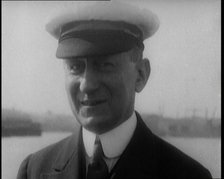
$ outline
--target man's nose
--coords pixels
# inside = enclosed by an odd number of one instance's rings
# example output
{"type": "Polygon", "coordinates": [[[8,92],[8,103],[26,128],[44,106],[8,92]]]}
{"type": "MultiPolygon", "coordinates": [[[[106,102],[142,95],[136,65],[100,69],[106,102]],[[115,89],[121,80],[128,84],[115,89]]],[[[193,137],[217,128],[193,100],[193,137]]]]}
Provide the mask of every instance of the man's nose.
{"type": "Polygon", "coordinates": [[[86,67],[85,72],[84,72],[83,76],[80,81],[80,91],[84,93],[90,93],[97,89],[99,85],[99,77],[96,71],[95,71],[91,68],[86,67]]]}

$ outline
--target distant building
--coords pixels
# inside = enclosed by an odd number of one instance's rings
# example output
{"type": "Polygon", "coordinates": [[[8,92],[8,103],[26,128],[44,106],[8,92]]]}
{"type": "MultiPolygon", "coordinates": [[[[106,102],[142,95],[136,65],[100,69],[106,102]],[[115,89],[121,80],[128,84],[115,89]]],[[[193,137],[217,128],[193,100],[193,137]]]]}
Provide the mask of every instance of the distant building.
{"type": "Polygon", "coordinates": [[[42,130],[41,129],[41,124],[36,122],[33,122],[29,116],[29,115],[16,110],[2,109],[2,137],[11,136],[20,136],[39,135],[37,136],[41,135],[42,130]]]}

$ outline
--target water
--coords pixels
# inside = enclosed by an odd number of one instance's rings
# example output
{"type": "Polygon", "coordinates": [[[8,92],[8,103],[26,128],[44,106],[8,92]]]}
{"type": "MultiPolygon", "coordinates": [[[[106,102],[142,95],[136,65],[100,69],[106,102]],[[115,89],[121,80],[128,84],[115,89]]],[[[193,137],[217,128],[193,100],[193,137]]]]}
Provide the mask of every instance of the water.
{"type": "MultiPolygon", "coordinates": [[[[2,179],[15,179],[18,171],[19,166],[24,158],[29,154],[38,150],[48,145],[58,141],[67,136],[71,133],[43,133],[42,137],[18,137],[2,138],[2,179]]],[[[186,153],[194,158],[205,166],[205,167],[209,169],[212,174],[214,178],[221,178],[221,139],[195,138],[178,138],[168,137],[164,139],[171,143],[186,153]]]]}

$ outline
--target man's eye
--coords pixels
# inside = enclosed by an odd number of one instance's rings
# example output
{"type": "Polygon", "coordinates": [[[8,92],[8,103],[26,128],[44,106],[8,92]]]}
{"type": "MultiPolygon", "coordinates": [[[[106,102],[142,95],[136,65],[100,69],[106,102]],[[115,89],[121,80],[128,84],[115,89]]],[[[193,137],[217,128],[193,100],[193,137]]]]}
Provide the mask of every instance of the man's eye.
{"type": "Polygon", "coordinates": [[[79,64],[76,64],[68,67],[70,73],[73,74],[78,74],[82,72],[83,68],[83,66],[79,64]]]}

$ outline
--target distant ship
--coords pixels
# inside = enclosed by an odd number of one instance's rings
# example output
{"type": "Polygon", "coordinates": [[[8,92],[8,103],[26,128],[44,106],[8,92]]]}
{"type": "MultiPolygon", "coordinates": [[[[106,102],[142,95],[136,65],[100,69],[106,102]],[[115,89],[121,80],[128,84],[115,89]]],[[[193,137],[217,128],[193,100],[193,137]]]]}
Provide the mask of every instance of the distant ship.
{"type": "Polygon", "coordinates": [[[220,137],[221,135],[221,119],[215,118],[205,119],[201,117],[192,117],[186,118],[188,117],[176,119],[173,118],[150,114],[149,115],[145,114],[147,115],[142,115],[146,123],[154,133],[160,136],[164,136],[185,137],[206,137],[213,138],[220,137]]]}
{"type": "Polygon", "coordinates": [[[3,111],[2,120],[2,137],[17,136],[40,136],[42,132],[41,125],[40,123],[34,122],[30,119],[29,115],[16,111],[12,111],[6,110],[8,111],[3,111]]]}

